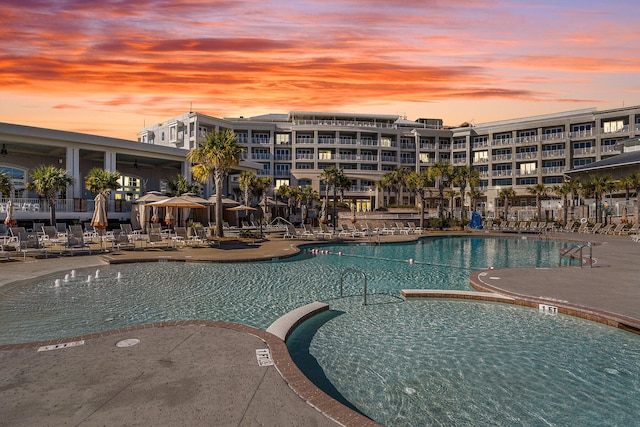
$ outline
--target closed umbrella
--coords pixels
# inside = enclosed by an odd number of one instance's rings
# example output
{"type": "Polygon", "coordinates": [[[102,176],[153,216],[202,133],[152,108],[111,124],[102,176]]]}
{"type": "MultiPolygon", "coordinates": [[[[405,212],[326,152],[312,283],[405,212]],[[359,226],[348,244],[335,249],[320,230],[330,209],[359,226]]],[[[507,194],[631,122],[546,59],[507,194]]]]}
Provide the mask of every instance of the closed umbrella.
{"type": "Polygon", "coordinates": [[[95,228],[99,230],[103,230],[107,228],[108,222],[106,210],[106,197],[102,194],[98,194],[94,200],[95,203],[93,216],[90,224],[95,228]]]}
{"type": "Polygon", "coordinates": [[[164,219],[166,224],[169,225],[173,224],[173,223],[175,219],[173,213],[173,207],[166,207],[165,217],[164,219]]]}
{"type": "Polygon", "coordinates": [[[140,225],[143,234],[146,230],[147,214],[147,207],[143,204],[138,206],[138,217],[140,225]]]}
{"type": "Polygon", "coordinates": [[[152,206],[152,213],[151,222],[156,224],[160,222],[159,211],[159,207],[157,206],[152,206]]]}
{"type": "Polygon", "coordinates": [[[9,200],[7,204],[7,213],[4,222],[7,226],[13,226],[17,224],[17,222],[14,216],[14,206],[12,200],[9,200]]]}

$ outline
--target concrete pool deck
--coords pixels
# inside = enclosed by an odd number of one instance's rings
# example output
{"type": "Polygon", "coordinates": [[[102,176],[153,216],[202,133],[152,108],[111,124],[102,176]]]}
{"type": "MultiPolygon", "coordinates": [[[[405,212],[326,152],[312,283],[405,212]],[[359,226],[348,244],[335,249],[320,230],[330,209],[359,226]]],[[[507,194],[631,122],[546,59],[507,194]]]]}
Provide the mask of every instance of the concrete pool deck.
{"type": "MultiPolygon", "coordinates": [[[[271,425],[286,426],[377,425],[372,421],[332,400],[306,379],[292,362],[284,343],[269,332],[244,326],[218,322],[173,322],[66,339],[61,341],[85,340],[82,345],[48,351],[37,351],[41,343],[0,346],[0,425],[198,425],[271,425]],[[259,366],[256,351],[268,349],[275,365],[259,366]],[[140,339],[139,344],[129,347],[116,347],[116,343],[131,338],[140,339]]],[[[621,319],[625,324],[640,329],[640,287],[638,283],[640,244],[632,242],[628,236],[610,236],[569,233],[560,233],[548,237],[593,242],[594,267],[494,269],[480,280],[489,290],[518,299],[571,307],[621,319]]],[[[0,286],[54,272],[104,265],[109,259],[116,262],[165,260],[198,262],[264,259],[293,255],[297,252],[295,245],[306,241],[275,239],[260,244],[219,249],[196,248],[173,251],[121,252],[117,254],[81,256],[0,263],[0,286]]],[[[382,236],[381,242],[407,241],[418,236],[382,236]]],[[[486,236],[492,233],[475,233],[486,236]]]]}

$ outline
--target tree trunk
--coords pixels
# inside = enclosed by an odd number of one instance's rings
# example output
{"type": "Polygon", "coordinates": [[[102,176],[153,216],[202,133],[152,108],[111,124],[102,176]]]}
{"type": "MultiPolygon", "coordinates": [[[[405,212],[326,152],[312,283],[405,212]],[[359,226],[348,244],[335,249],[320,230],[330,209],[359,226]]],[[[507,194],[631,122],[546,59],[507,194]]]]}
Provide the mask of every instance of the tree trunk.
{"type": "Polygon", "coordinates": [[[214,183],[216,191],[216,195],[215,200],[216,200],[215,211],[215,217],[216,221],[215,226],[215,236],[220,237],[224,237],[223,232],[222,197],[222,187],[223,181],[221,174],[214,173],[214,183]]]}

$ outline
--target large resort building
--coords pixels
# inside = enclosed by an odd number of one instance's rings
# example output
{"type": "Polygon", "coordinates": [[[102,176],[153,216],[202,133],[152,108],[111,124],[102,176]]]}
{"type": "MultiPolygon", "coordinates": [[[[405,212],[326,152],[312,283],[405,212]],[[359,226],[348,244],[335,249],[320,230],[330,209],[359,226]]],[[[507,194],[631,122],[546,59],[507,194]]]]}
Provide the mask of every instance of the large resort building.
{"type": "MultiPolygon", "coordinates": [[[[341,114],[314,112],[295,112],[246,118],[216,118],[192,112],[143,129],[138,136],[141,143],[191,149],[212,130],[230,129],[236,133],[240,145],[245,148],[244,158],[259,164],[258,175],[274,177],[274,185],[311,186],[316,190],[323,190],[320,175],[325,167],[334,166],[343,170],[351,182],[351,186],[343,196],[356,203],[357,210],[367,211],[382,207],[382,190],[375,186],[384,173],[400,167],[419,172],[441,161],[457,166],[467,166],[479,172],[480,186],[486,195],[473,209],[492,217],[501,206],[498,193],[501,188],[512,187],[518,196],[511,202],[526,210],[535,208],[535,196],[529,195],[526,188],[539,183],[551,187],[562,183],[567,172],[620,154],[624,143],[640,136],[640,106],[603,111],[588,109],[452,128],[444,127],[441,119],[421,119],[411,121],[396,115],[341,114]]],[[[409,193],[392,194],[390,204],[409,204],[409,193]]]]}
{"type": "MultiPolygon", "coordinates": [[[[184,156],[212,131],[230,128],[237,136],[239,144],[245,149],[240,167],[232,173],[225,188],[227,194],[232,194],[241,170],[254,170],[258,176],[272,176],[274,189],[285,183],[290,186],[309,186],[318,191],[324,191],[320,176],[324,168],[332,166],[342,169],[351,182],[343,197],[359,211],[369,211],[389,205],[409,204],[410,192],[391,193],[388,201],[376,184],[385,173],[399,167],[415,171],[425,170],[437,162],[444,162],[477,170],[484,195],[472,208],[491,218],[503,209],[498,193],[501,188],[512,187],[518,195],[508,204],[524,211],[535,211],[535,196],[529,194],[527,188],[535,184],[560,185],[572,171],[589,168],[631,149],[640,134],[640,106],[606,110],[587,109],[458,127],[448,127],[439,119],[420,119],[412,121],[397,115],[355,114],[294,111],[287,114],[272,114],[254,117],[218,118],[195,112],[190,112],[141,129],[137,141],[132,141],[4,123],[0,123],[0,168],[11,173],[16,191],[12,196],[20,200],[27,217],[42,217],[46,201],[25,189],[29,170],[43,163],[50,163],[67,169],[77,180],[61,198],[58,217],[77,218],[86,212],[90,215],[93,196],[84,189],[84,177],[93,166],[121,172],[123,188],[113,195],[109,207],[109,217],[116,219],[130,209],[130,203],[149,190],[165,191],[168,180],[180,174],[190,177],[190,165],[184,156]]],[[[435,197],[426,201],[425,209],[435,211],[435,197]]],[[[212,186],[211,182],[203,188],[205,198],[211,195],[212,186]]],[[[557,202],[545,202],[551,211],[557,209],[557,202]]],[[[461,200],[456,200],[452,210],[459,212],[461,200]]],[[[640,159],[630,167],[640,169],[640,159]]]]}

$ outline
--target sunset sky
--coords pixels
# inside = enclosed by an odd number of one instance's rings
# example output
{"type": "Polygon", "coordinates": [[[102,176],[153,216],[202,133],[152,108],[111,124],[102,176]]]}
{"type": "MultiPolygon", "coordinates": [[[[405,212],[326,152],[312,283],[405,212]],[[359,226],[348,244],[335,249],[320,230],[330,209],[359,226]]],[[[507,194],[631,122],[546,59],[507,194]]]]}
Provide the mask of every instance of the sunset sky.
{"type": "Polygon", "coordinates": [[[640,33],[636,0],[545,0],[541,1],[473,0],[399,0],[296,1],[114,0],[2,0],[0,16],[0,121],[132,139],[142,127],[192,110],[218,117],[290,112],[295,110],[406,115],[411,121],[421,117],[442,118],[446,125],[456,126],[465,121],[475,123],[593,107],[600,110],[640,104],[640,33]]]}

